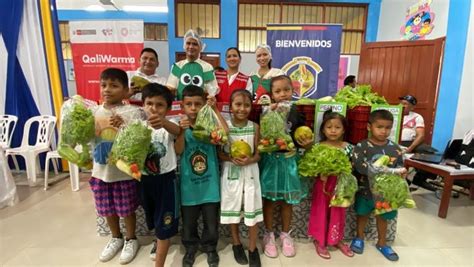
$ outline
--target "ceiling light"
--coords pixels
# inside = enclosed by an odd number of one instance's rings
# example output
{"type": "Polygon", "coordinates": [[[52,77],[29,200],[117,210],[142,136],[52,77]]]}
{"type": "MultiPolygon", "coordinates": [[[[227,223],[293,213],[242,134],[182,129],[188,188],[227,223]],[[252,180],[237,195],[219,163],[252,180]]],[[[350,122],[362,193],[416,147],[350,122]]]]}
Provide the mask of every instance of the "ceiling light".
{"type": "Polygon", "coordinates": [[[148,12],[163,13],[167,13],[168,11],[168,7],[164,6],[142,6],[130,5],[126,5],[121,8],[125,11],[132,12],[148,12]]]}
{"type": "Polygon", "coordinates": [[[90,5],[86,7],[85,10],[90,11],[105,11],[105,8],[99,5],[90,5]]]}

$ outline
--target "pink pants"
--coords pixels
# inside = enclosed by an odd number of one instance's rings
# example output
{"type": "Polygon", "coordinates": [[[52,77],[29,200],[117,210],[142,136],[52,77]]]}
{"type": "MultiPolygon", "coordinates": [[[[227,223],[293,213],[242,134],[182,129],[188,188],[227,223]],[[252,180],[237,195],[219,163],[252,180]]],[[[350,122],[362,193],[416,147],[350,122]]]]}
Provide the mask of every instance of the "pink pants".
{"type": "Polygon", "coordinates": [[[311,209],[308,227],[308,235],[313,237],[317,241],[320,246],[333,246],[338,244],[343,239],[344,235],[345,218],[346,208],[333,207],[329,207],[329,204],[337,183],[337,176],[329,176],[325,185],[326,193],[323,192],[323,182],[317,177],[313,189],[311,209]]]}

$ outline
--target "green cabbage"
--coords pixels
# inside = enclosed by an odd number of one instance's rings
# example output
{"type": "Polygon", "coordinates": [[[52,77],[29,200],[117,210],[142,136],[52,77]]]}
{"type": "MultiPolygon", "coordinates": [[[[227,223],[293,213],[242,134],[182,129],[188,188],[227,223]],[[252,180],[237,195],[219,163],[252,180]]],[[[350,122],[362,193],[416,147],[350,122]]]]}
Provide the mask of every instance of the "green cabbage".
{"type": "Polygon", "coordinates": [[[348,107],[352,108],[356,106],[370,106],[374,104],[388,104],[385,98],[372,91],[371,86],[369,85],[359,85],[355,88],[348,86],[344,87],[338,91],[334,98],[338,102],[343,102],[347,103],[348,107]]]}
{"type": "Polygon", "coordinates": [[[344,173],[352,173],[352,166],[350,161],[348,157],[344,151],[338,148],[322,144],[317,144],[310,149],[306,151],[302,158],[298,161],[298,170],[300,175],[306,177],[314,177],[320,175],[327,176],[334,175],[338,175],[344,173]]]}

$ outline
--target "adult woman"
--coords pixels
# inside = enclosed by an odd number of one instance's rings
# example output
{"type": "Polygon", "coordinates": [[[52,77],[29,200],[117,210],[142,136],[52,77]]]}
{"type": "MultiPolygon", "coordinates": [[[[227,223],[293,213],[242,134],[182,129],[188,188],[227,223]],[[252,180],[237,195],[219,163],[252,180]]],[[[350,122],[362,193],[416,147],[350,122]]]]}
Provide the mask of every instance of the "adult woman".
{"type": "Polygon", "coordinates": [[[272,57],[271,52],[271,48],[267,45],[258,45],[255,53],[256,55],[256,60],[259,67],[257,71],[251,74],[252,88],[254,99],[257,103],[261,103],[261,97],[266,95],[266,97],[269,101],[270,87],[270,82],[272,77],[280,76],[285,74],[281,69],[271,68],[271,61],[272,57]]]}
{"type": "Polygon", "coordinates": [[[240,89],[245,89],[252,93],[252,83],[249,77],[239,71],[239,67],[241,62],[241,55],[239,50],[235,47],[229,47],[226,52],[226,56],[227,70],[216,70],[215,74],[220,91],[216,98],[218,102],[230,102],[230,97],[233,91],[240,89]]]}

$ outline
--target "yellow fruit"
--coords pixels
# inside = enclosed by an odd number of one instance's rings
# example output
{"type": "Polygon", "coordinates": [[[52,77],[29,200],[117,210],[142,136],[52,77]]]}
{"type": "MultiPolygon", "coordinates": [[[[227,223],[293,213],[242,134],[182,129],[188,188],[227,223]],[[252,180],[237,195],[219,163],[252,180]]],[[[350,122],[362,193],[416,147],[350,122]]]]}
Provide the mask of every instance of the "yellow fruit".
{"type": "Polygon", "coordinates": [[[112,141],[114,140],[117,133],[117,130],[115,128],[109,127],[103,128],[100,134],[100,137],[104,140],[108,141],[112,141]]]}
{"type": "Polygon", "coordinates": [[[312,139],[313,137],[313,133],[311,129],[307,126],[301,126],[297,128],[295,132],[295,138],[298,139],[312,139]]]}
{"type": "Polygon", "coordinates": [[[231,144],[231,157],[236,158],[241,158],[250,157],[252,154],[250,145],[246,142],[242,140],[238,140],[240,141],[236,141],[231,144]]]}
{"type": "Polygon", "coordinates": [[[140,88],[140,90],[149,83],[151,83],[148,80],[142,77],[138,76],[134,76],[131,78],[131,82],[132,82],[134,87],[136,87],[140,88]]]}

